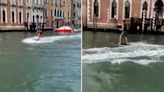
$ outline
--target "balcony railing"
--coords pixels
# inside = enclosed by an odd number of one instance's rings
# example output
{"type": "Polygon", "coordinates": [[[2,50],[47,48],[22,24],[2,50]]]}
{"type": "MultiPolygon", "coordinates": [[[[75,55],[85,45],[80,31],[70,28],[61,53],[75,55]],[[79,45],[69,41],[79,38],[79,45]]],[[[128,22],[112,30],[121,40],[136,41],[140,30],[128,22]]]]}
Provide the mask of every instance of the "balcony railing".
{"type": "Polygon", "coordinates": [[[55,19],[64,19],[64,17],[60,17],[54,16],[55,19]]]}
{"type": "Polygon", "coordinates": [[[33,8],[44,8],[44,5],[42,4],[33,4],[33,6],[32,4],[33,8]]]}

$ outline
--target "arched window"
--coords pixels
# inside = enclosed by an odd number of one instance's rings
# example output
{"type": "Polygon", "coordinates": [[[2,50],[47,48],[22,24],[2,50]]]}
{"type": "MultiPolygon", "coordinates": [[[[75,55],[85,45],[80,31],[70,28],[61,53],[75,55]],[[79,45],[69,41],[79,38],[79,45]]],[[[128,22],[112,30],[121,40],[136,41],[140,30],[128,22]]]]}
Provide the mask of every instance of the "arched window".
{"type": "Polygon", "coordinates": [[[60,17],[62,17],[62,11],[60,9],[60,17]]]}
{"type": "Polygon", "coordinates": [[[64,16],[64,10],[63,12],[63,18],[64,16]]]}
{"type": "Polygon", "coordinates": [[[40,0],[40,4],[42,5],[43,4],[42,0],[40,0]]]}
{"type": "Polygon", "coordinates": [[[75,11],[73,15],[75,18],[76,13],[75,15],[75,11]]]}
{"type": "Polygon", "coordinates": [[[54,11],[54,16],[56,16],[56,8],[54,11]]]}
{"type": "Polygon", "coordinates": [[[36,15],[36,22],[39,22],[39,15],[36,15]]]}
{"type": "Polygon", "coordinates": [[[14,11],[12,11],[12,12],[12,23],[16,22],[15,21],[14,16],[15,18],[14,11]]]}
{"type": "Polygon", "coordinates": [[[42,22],[42,16],[40,16],[40,22],[42,22]]]}
{"type": "Polygon", "coordinates": [[[35,16],[33,14],[33,24],[35,21],[35,16]]]}
{"type": "Polygon", "coordinates": [[[3,23],[7,22],[6,21],[6,13],[4,9],[3,11],[3,23]]]}
{"type": "Polygon", "coordinates": [[[59,17],[59,9],[57,12],[57,17],[59,17]]]}
{"type": "Polygon", "coordinates": [[[51,17],[53,17],[53,10],[51,10],[51,17]]]}
{"type": "Polygon", "coordinates": [[[146,16],[147,12],[147,9],[148,5],[146,1],[143,3],[142,14],[142,20],[145,16],[146,19],[147,14],[146,16]]]}
{"type": "Polygon", "coordinates": [[[55,6],[57,6],[57,0],[55,0],[55,6]]]}
{"type": "Polygon", "coordinates": [[[99,4],[98,0],[95,0],[94,3],[94,16],[97,17],[99,16],[99,4]]]}
{"type": "Polygon", "coordinates": [[[117,14],[117,2],[114,0],[112,2],[112,4],[111,17],[111,18],[115,18],[117,14]]]}
{"type": "Polygon", "coordinates": [[[157,14],[158,19],[159,18],[163,18],[163,9],[164,5],[162,0],[157,0],[155,3],[155,10],[157,14]]]}
{"type": "Polygon", "coordinates": [[[20,11],[19,13],[19,23],[23,22],[22,21],[22,15],[20,11]]]}
{"type": "Polygon", "coordinates": [[[147,7],[148,5],[146,1],[143,3],[143,10],[147,10],[147,7]]]}
{"type": "Polygon", "coordinates": [[[130,2],[127,0],[125,3],[125,19],[131,18],[130,17],[130,2]]]}
{"type": "Polygon", "coordinates": [[[27,22],[29,22],[29,11],[27,14],[27,22]]]}
{"type": "Polygon", "coordinates": [[[65,5],[65,1],[63,1],[63,8],[65,5]]]}
{"type": "Polygon", "coordinates": [[[61,1],[61,0],[60,1],[60,8],[62,6],[61,1]]]}
{"type": "Polygon", "coordinates": [[[69,16],[69,11],[68,14],[68,19],[70,15],[69,16]]]}
{"type": "Polygon", "coordinates": [[[29,17],[29,13],[27,13],[27,20],[29,17]]]}

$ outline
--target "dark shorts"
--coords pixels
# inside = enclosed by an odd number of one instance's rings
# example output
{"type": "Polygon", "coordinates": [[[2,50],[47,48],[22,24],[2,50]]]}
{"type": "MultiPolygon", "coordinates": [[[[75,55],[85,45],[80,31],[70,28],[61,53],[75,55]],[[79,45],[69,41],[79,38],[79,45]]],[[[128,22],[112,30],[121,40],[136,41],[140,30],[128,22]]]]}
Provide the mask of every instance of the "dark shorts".
{"type": "Polygon", "coordinates": [[[122,36],[126,36],[127,38],[127,31],[123,31],[121,34],[122,36]]]}

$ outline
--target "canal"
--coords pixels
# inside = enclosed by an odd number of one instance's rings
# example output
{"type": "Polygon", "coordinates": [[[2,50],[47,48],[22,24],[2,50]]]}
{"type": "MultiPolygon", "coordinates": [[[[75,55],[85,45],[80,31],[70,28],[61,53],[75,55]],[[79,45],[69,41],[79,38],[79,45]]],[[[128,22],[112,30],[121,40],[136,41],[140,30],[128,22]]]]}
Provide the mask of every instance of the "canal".
{"type": "Polygon", "coordinates": [[[82,56],[83,68],[83,92],[163,92],[164,88],[164,72],[163,74],[164,68],[164,36],[162,35],[139,35],[129,34],[128,37],[129,41],[129,45],[117,45],[119,34],[115,33],[98,32],[94,33],[90,32],[83,32],[83,52],[82,56]]]}
{"type": "Polygon", "coordinates": [[[81,38],[80,33],[75,34],[75,36],[71,36],[71,38],[70,39],[68,35],[63,39],[56,39],[57,36],[58,35],[51,33],[53,32],[44,32],[44,36],[48,37],[51,36],[51,38],[55,39],[57,40],[50,41],[52,42],[44,43],[24,43],[23,40],[35,36],[35,33],[23,32],[6,32],[4,33],[0,33],[0,92],[80,92],[81,88],[81,69],[81,61],[80,63],[81,57],[81,38]]]}

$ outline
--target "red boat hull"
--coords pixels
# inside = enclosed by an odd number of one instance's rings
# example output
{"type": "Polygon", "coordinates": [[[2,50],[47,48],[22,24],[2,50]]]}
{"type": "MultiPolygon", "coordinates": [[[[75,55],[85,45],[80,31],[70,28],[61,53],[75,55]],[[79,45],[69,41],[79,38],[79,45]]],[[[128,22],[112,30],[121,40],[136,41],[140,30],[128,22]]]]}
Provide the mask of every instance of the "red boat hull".
{"type": "Polygon", "coordinates": [[[74,30],[70,30],[64,29],[66,30],[56,30],[57,33],[72,33],[73,31],[74,30]]]}

